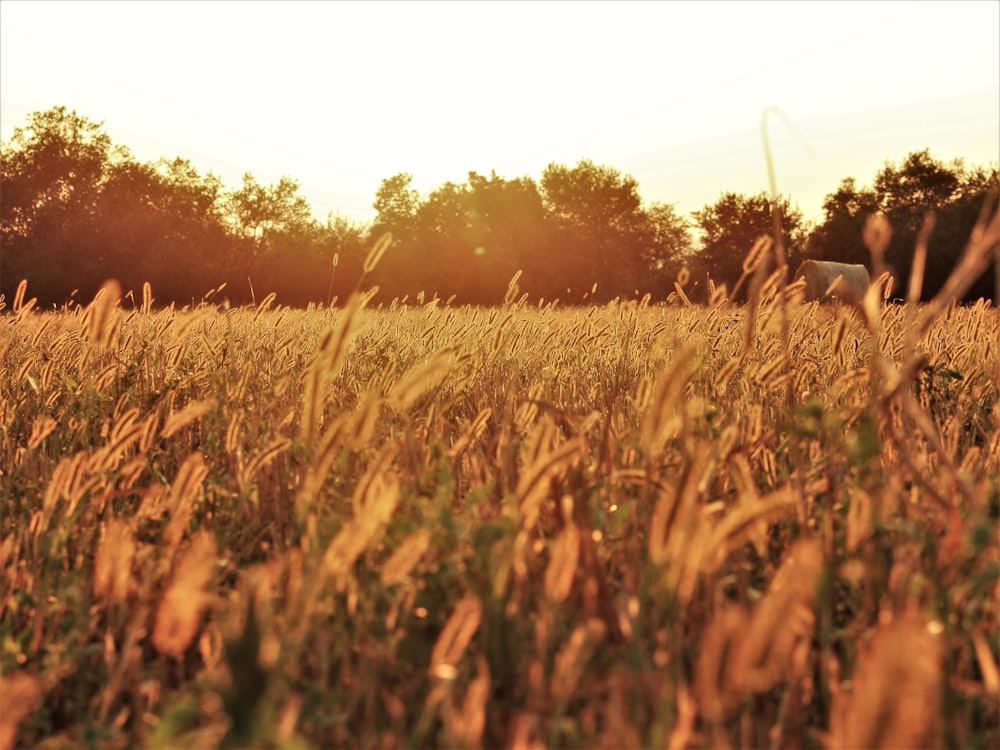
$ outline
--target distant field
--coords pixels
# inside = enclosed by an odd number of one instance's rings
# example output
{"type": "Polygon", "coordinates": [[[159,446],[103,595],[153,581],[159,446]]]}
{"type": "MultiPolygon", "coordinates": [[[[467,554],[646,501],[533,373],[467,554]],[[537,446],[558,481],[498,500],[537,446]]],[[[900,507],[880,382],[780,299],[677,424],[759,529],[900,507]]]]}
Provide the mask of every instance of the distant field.
{"type": "Polygon", "coordinates": [[[620,304],[580,310],[516,303],[492,310],[427,306],[370,310],[357,297],[342,310],[200,308],[182,312],[117,303],[109,291],[86,309],[40,314],[17,301],[0,319],[0,635],[0,747],[781,747],[995,747],[999,745],[1000,441],[997,311],[984,305],[943,310],[921,335],[911,334],[930,311],[888,307],[868,317],[851,308],[765,299],[748,324],[748,309],[620,304]]]}

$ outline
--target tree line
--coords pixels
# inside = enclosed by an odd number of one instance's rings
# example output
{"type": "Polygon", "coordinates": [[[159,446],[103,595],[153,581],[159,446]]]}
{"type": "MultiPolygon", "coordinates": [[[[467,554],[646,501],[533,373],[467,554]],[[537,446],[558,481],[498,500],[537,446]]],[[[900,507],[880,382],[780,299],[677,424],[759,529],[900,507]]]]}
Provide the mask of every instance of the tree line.
{"type": "MultiPolygon", "coordinates": [[[[559,299],[568,304],[643,296],[665,299],[683,268],[690,299],[705,299],[708,278],[731,289],[742,272],[743,258],[758,237],[773,232],[769,195],[722,194],[716,202],[683,217],[669,203],[643,203],[634,177],[584,159],[573,166],[550,164],[538,180],[471,173],[463,184],[448,182],[424,196],[412,187],[412,174],[398,174],[383,180],[373,203],[377,218],[367,226],[332,212],[320,223],[291,177],[263,186],[248,172],[238,188],[228,190],[212,172],[202,174],[186,159],[140,162],[93,122],[62,106],[34,113],[0,150],[0,291],[9,301],[22,278],[42,306],[89,300],[106,278],[117,278],[126,292],[149,282],[158,304],[197,302],[215,288],[233,304],[246,304],[273,291],[282,304],[300,305],[343,299],[360,284],[367,249],[389,232],[393,243],[364,283],[379,285],[378,300],[439,298],[474,304],[496,304],[505,298],[511,278],[520,271],[519,290],[534,299],[559,299]]],[[[967,167],[960,159],[946,164],[925,150],[908,154],[899,165],[887,161],[869,186],[847,177],[824,201],[822,222],[811,226],[787,198],[780,198],[786,254],[792,267],[805,258],[868,263],[861,230],[868,215],[881,210],[894,228],[885,260],[901,286],[908,277],[915,239],[928,210],[937,214],[936,228],[930,238],[923,295],[931,298],[957,261],[997,175],[997,168],[967,167]]],[[[984,274],[967,298],[992,297],[992,273],[984,274]]]]}

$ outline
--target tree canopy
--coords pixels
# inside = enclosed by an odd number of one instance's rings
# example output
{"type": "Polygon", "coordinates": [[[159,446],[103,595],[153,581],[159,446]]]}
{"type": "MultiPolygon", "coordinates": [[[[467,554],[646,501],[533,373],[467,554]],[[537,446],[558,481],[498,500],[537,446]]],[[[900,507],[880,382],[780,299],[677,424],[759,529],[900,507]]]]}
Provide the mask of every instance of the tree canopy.
{"type": "MultiPolygon", "coordinates": [[[[686,218],[670,204],[643,202],[636,178],[583,158],[574,166],[549,163],[538,180],[470,172],[463,183],[447,182],[423,196],[412,186],[413,176],[404,172],[384,179],[374,197],[375,220],[367,226],[335,213],[317,222],[296,180],[287,175],[271,185],[260,184],[249,172],[234,190],[181,157],[142,163],[104,133],[103,126],[61,106],[33,114],[0,149],[0,291],[9,301],[22,278],[43,305],[88,299],[106,278],[117,278],[127,292],[149,281],[159,304],[193,302],[221,284],[232,303],[241,304],[273,291],[286,304],[326,303],[355,289],[362,275],[366,250],[388,231],[393,243],[367,280],[379,286],[382,299],[436,295],[474,304],[497,304],[504,299],[510,279],[519,272],[519,287],[533,298],[559,299],[569,304],[645,295],[665,299],[682,267],[688,267],[693,296],[707,287],[706,278],[733,286],[756,239],[773,231],[769,196],[728,193],[686,218]]],[[[885,212],[894,228],[885,259],[900,280],[909,273],[915,238],[928,210],[938,218],[930,245],[923,296],[934,295],[959,257],[998,171],[939,161],[926,150],[909,154],[899,165],[887,161],[868,187],[849,176],[823,201],[824,218],[811,232],[797,207],[780,197],[786,255],[791,265],[806,257],[869,264],[860,231],[871,212],[885,212]]],[[[986,275],[968,296],[991,296],[991,274],[986,275]]]]}
{"type": "MultiPolygon", "coordinates": [[[[809,236],[806,255],[811,258],[870,264],[869,252],[862,242],[862,230],[868,216],[876,212],[885,213],[893,232],[884,259],[895,278],[897,294],[901,293],[910,274],[917,235],[928,212],[935,216],[935,228],[930,236],[923,288],[923,299],[929,299],[938,291],[959,259],[978,216],[985,205],[990,186],[998,183],[997,169],[967,168],[960,159],[947,164],[932,156],[928,150],[910,153],[899,165],[888,160],[875,176],[871,186],[859,186],[854,178],[845,178],[834,192],[827,196],[823,206],[824,219],[809,236]]],[[[987,271],[966,295],[967,299],[991,298],[993,274],[987,271]]]]}
{"type": "MultiPolygon", "coordinates": [[[[694,263],[696,279],[710,277],[716,285],[725,284],[731,292],[743,272],[744,260],[759,237],[773,235],[773,211],[771,198],[764,192],[751,196],[725,192],[715,203],[695,212],[694,217],[704,241],[694,263]]],[[[778,205],[782,218],[783,244],[789,265],[795,265],[800,257],[805,238],[805,228],[801,211],[785,198],[779,198],[778,205]]],[[[694,295],[698,298],[704,295],[707,283],[694,295]]]]}
{"type": "Polygon", "coordinates": [[[410,187],[412,177],[404,172],[382,181],[373,206],[378,213],[373,226],[373,236],[382,231],[393,232],[393,249],[381,262],[377,276],[379,285],[400,295],[415,287],[469,302],[500,302],[513,275],[521,270],[522,288],[533,297],[579,301],[585,296],[603,299],[665,290],[671,266],[690,245],[687,222],[666,205],[642,205],[635,179],[584,159],[573,168],[550,163],[538,185],[529,177],[506,179],[492,172],[488,177],[471,171],[463,184],[448,182],[423,197],[410,187]]]}

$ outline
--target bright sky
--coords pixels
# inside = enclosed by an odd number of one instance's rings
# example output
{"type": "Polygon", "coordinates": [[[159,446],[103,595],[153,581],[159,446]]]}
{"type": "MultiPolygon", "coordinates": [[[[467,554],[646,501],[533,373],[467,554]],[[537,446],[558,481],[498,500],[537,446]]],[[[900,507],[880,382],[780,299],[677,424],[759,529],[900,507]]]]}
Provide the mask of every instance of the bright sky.
{"type": "Polygon", "coordinates": [[[537,179],[549,162],[572,165],[584,157],[635,176],[645,201],[673,203],[684,214],[713,202],[725,191],[755,193],[768,187],[760,136],[761,113],[770,105],[781,107],[814,151],[805,151],[777,118],[770,120],[779,186],[812,219],[820,218],[822,200],[847,175],[869,184],[886,159],[899,162],[911,151],[929,147],[937,158],[985,166],[1000,162],[1000,1],[940,2],[413,2],[32,2],[5,0],[0,6],[0,136],[5,142],[30,113],[61,104],[105,125],[106,133],[142,160],[181,156],[235,188],[247,170],[266,185],[286,174],[298,180],[318,219],[334,211],[368,222],[375,193],[383,179],[407,171],[424,195],[447,181],[464,182],[469,171],[537,179]]]}

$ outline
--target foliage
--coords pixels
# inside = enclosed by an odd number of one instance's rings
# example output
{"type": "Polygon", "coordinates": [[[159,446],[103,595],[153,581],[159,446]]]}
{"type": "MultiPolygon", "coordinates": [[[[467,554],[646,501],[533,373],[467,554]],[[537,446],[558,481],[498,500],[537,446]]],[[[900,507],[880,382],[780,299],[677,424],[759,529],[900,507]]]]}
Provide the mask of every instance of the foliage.
{"type": "Polygon", "coordinates": [[[0,277],[15,281],[30,275],[40,286],[55,285],[66,298],[73,288],[82,286],[92,295],[105,267],[94,221],[107,173],[113,162],[120,163],[129,157],[125,149],[116,149],[100,126],[60,106],[44,113],[32,113],[27,128],[16,128],[10,143],[3,145],[1,172],[3,201],[0,210],[0,240],[3,244],[0,259],[0,277]]]}
{"type": "MultiPolygon", "coordinates": [[[[717,285],[725,284],[731,291],[743,272],[743,259],[761,236],[774,237],[772,202],[768,195],[763,192],[752,196],[726,192],[715,203],[693,213],[696,224],[702,235],[701,247],[692,260],[695,278],[702,282],[707,275],[717,285]]],[[[792,207],[788,199],[779,197],[778,204],[782,219],[783,243],[786,261],[793,270],[801,256],[804,233],[803,217],[797,207],[792,207]]],[[[702,285],[700,297],[704,297],[708,285],[702,285]]]]}
{"type": "Polygon", "coordinates": [[[276,185],[261,186],[250,173],[245,173],[242,187],[226,196],[227,212],[239,238],[250,248],[249,256],[253,256],[273,250],[275,245],[283,238],[295,238],[308,232],[312,222],[310,208],[304,197],[298,194],[298,183],[290,177],[283,176],[276,185]]]}
{"type": "MultiPolygon", "coordinates": [[[[809,257],[854,263],[867,262],[868,253],[862,242],[862,230],[867,217],[876,212],[885,213],[894,231],[885,258],[897,281],[895,295],[903,296],[903,282],[910,274],[915,241],[928,213],[936,215],[936,225],[929,239],[922,299],[930,299],[939,291],[964,250],[970,232],[984,207],[989,187],[998,185],[996,169],[967,168],[960,159],[947,164],[933,157],[928,150],[910,153],[899,166],[889,160],[876,175],[871,187],[859,187],[853,178],[843,180],[837,191],[829,195],[824,203],[824,219],[809,237],[809,257]]],[[[993,274],[987,273],[973,286],[969,299],[989,297],[993,274]]]]}
{"type": "MultiPolygon", "coordinates": [[[[575,166],[548,164],[538,181],[469,172],[464,183],[447,182],[423,196],[412,187],[413,176],[402,172],[382,181],[372,204],[378,214],[369,228],[339,217],[317,222],[296,181],[287,175],[267,186],[246,172],[239,188],[226,189],[215,174],[201,174],[188,160],[176,158],[141,164],[126,148],[113,144],[101,125],[59,106],[31,116],[0,149],[0,294],[10,301],[21,278],[28,280],[41,305],[49,307],[92,297],[105,280],[116,278],[133,299],[147,281],[157,292],[156,304],[196,304],[208,288],[232,304],[256,303],[264,287],[290,306],[343,303],[364,276],[364,247],[391,233],[392,247],[369,280],[379,287],[376,300],[449,298],[459,303],[500,304],[514,286],[529,297],[572,304],[669,297],[678,278],[689,300],[707,302],[714,286],[725,285],[730,292],[743,273],[743,257],[759,237],[773,232],[769,198],[728,193],[693,214],[693,225],[702,236],[699,249],[692,248],[690,220],[665,203],[642,203],[636,178],[583,158],[575,166]]],[[[938,217],[929,244],[922,298],[929,299],[941,289],[983,207],[987,190],[997,183],[996,169],[966,168],[960,160],[945,165],[924,151],[910,154],[899,167],[888,161],[869,188],[848,177],[824,202],[825,221],[809,234],[808,256],[830,260],[868,262],[861,231],[872,212],[885,211],[895,229],[883,259],[898,280],[909,277],[915,240],[929,206],[938,217]]],[[[781,197],[787,262],[794,268],[802,258],[807,230],[800,212],[781,197]]],[[[966,301],[989,296],[992,274],[986,273],[968,289],[966,301]]],[[[751,291],[746,283],[736,298],[751,291]]]]}
{"type": "Polygon", "coordinates": [[[493,173],[487,177],[471,171],[465,184],[446,183],[423,198],[410,187],[412,176],[403,173],[383,181],[373,205],[379,213],[372,232],[391,231],[394,239],[393,251],[381,266],[377,281],[384,292],[399,296],[423,288],[445,298],[455,295],[460,301],[496,303],[503,298],[510,278],[520,270],[527,292],[542,298],[581,301],[597,285],[597,298],[632,297],[638,292],[665,295],[665,280],[676,257],[689,247],[687,223],[666,204],[642,205],[634,178],[584,160],[573,168],[552,164],[544,171],[540,185],[527,177],[508,180],[493,173]]]}
{"type": "MultiPolygon", "coordinates": [[[[543,171],[541,187],[546,207],[558,231],[559,240],[555,250],[574,257],[573,267],[569,274],[568,287],[587,289],[596,281],[604,290],[601,297],[608,299],[617,295],[629,295],[642,285],[652,269],[648,261],[659,254],[645,243],[654,238],[641,235],[647,223],[641,204],[637,181],[630,175],[623,176],[614,168],[596,165],[589,160],[581,160],[574,168],[551,164],[543,171]]],[[[670,218],[661,212],[659,218],[670,218]]]]}
{"type": "Polygon", "coordinates": [[[872,189],[858,188],[855,178],[845,178],[834,192],[826,196],[823,204],[824,220],[809,236],[807,255],[814,259],[857,264],[869,264],[870,255],[861,238],[866,218],[879,211],[879,198],[872,189]]]}
{"type": "Polygon", "coordinates": [[[397,244],[412,241],[415,235],[416,214],[420,201],[419,193],[411,187],[413,176],[407,173],[400,173],[383,180],[377,192],[373,207],[378,214],[373,226],[373,234],[378,237],[387,232],[392,234],[397,244]]]}
{"type": "MultiPolygon", "coordinates": [[[[148,163],[137,162],[125,148],[114,146],[101,125],[59,106],[46,112],[31,114],[27,128],[18,128],[2,152],[2,212],[0,216],[0,292],[10,299],[19,280],[27,278],[43,303],[61,304],[77,293],[81,299],[91,297],[107,278],[116,278],[135,295],[146,281],[155,287],[162,303],[196,299],[209,285],[227,285],[234,302],[251,301],[252,293],[246,282],[248,275],[267,280],[291,302],[328,299],[329,249],[341,250],[336,227],[317,225],[295,181],[285,176],[276,185],[262,186],[248,173],[241,188],[227,192],[216,175],[201,175],[189,161],[179,158],[148,163]]],[[[349,292],[358,279],[343,277],[340,293],[349,292]]],[[[357,239],[352,251],[359,255],[357,239]]]]}
{"type": "MultiPolygon", "coordinates": [[[[120,288],[110,283],[87,305],[38,314],[21,284],[0,327],[0,661],[4,698],[0,738],[5,746],[389,747],[566,746],[597,747],[995,747],[1000,741],[1000,611],[998,333],[996,311],[983,304],[953,308],[954,295],[922,309],[804,305],[770,284],[758,287],[753,305],[668,306],[632,301],[572,310],[518,299],[494,310],[441,304],[377,306],[363,293],[340,310],[275,307],[270,296],[253,308],[153,309],[148,288],[137,310],[122,309],[120,288]]],[[[970,243],[979,266],[957,268],[949,288],[958,296],[1000,238],[996,217],[970,243]]],[[[362,263],[371,272],[384,245],[362,263]]]]}

